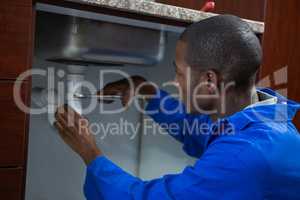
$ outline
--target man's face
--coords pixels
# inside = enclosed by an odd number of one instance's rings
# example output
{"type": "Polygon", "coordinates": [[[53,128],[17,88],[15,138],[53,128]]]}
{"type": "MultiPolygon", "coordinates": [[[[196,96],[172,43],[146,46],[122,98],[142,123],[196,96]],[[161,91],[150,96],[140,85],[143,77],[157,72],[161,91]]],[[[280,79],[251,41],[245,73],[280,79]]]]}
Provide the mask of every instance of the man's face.
{"type": "Polygon", "coordinates": [[[176,48],[176,56],[174,64],[176,69],[176,81],[178,84],[181,91],[181,97],[187,108],[190,113],[197,113],[208,110],[212,110],[214,106],[214,99],[209,97],[211,93],[209,88],[207,86],[207,81],[208,79],[206,71],[202,71],[198,69],[197,70],[193,69],[186,63],[185,58],[187,47],[186,43],[182,41],[178,41],[176,48]]]}

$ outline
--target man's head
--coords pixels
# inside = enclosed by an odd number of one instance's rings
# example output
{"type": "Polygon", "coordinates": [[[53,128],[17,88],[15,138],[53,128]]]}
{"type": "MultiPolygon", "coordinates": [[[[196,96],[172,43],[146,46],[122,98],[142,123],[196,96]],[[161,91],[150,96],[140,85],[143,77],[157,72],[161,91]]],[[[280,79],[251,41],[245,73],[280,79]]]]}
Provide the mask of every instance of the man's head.
{"type": "Polygon", "coordinates": [[[197,106],[203,110],[214,110],[222,97],[222,92],[227,87],[227,92],[229,91],[241,96],[249,91],[254,87],[256,74],[260,66],[262,58],[262,52],[259,40],[246,22],[237,17],[229,15],[220,15],[218,16],[209,18],[193,24],[187,28],[181,36],[177,44],[175,66],[176,64],[176,78],[183,92],[183,96],[185,103],[191,105],[191,112],[197,112],[197,106]],[[193,97],[196,95],[208,95],[207,98],[195,99],[193,104],[193,97]]]}

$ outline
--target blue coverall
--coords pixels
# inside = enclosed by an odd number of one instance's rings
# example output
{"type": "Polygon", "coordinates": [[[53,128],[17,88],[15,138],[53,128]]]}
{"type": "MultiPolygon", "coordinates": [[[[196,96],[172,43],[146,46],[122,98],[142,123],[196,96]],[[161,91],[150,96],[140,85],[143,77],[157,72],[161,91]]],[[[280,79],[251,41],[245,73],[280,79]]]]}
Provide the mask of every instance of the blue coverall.
{"type": "Polygon", "coordinates": [[[277,103],[272,105],[263,105],[245,109],[226,118],[213,123],[207,115],[193,115],[187,114],[181,102],[171,97],[162,90],[157,93],[156,97],[150,100],[147,106],[148,111],[160,110],[149,115],[159,124],[169,124],[174,123],[179,125],[179,129],[168,130],[171,135],[183,144],[183,149],[188,155],[198,158],[194,166],[186,167],[181,174],[166,175],[161,178],[149,181],[144,181],[127,173],[104,156],[98,157],[88,166],[84,191],[87,200],[125,200],[134,199],[138,200],[147,199],[157,200],[162,199],[169,200],[173,199],[202,200],[233,200],[237,199],[246,200],[272,199],[295,200],[300,200],[300,135],[291,121],[300,107],[298,103],[291,101],[268,89],[261,90],[278,98],[277,103]],[[183,121],[190,123],[196,121],[209,124],[210,129],[191,132],[188,127],[184,125],[183,121]],[[164,103],[164,109],[171,110],[178,107],[182,107],[182,112],[170,113],[163,112],[160,105],[163,98],[168,98],[164,103]]]}

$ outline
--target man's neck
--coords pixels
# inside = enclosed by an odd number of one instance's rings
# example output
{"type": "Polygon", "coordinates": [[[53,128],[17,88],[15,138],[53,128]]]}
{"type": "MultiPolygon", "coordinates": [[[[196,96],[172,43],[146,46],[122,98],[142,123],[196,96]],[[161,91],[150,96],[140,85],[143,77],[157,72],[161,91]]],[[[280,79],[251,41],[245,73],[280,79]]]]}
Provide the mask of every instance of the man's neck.
{"type": "Polygon", "coordinates": [[[220,102],[218,105],[218,113],[214,114],[210,116],[212,120],[213,121],[217,121],[218,119],[225,118],[234,114],[242,110],[246,107],[250,105],[259,101],[255,86],[252,89],[247,92],[240,94],[233,92],[226,94],[225,98],[225,102],[220,102]]]}

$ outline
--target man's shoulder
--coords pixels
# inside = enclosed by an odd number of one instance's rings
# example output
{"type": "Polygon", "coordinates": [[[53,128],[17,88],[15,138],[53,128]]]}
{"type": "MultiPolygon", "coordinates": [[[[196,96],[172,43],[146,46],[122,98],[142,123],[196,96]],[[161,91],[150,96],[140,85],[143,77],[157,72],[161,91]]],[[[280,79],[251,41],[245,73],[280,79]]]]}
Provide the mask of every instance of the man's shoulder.
{"type": "Polygon", "coordinates": [[[220,156],[224,155],[227,157],[232,157],[233,161],[242,163],[245,167],[255,169],[261,168],[261,171],[267,174],[269,169],[277,165],[285,159],[295,160],[296,156],[295,152],[300,152],[300,135],[291,122],[285,123],[269,122],[271,123],[259,123],[251,125],[244,130],[242,130],[231,135],[227,135],[221,136],[208,146],[208,153],[219,153],[220,156]]]}
{"type": "Polygon", "coordinates": [[[217,170],[217,172],[223,172],[227,174],[232,179],[238,179],[236,180],[245,179],[250,180],[254,183],[263,182],[268,173],[268,163],[265,159],[263,155],[257,145],[247,138],[230,136],[224,136],[211,143],[203,155],[197,163],[199,163],[199,170],[201,170],[201,164],[203,160],[207,163],[209,162],[209,166],[217,170]]]}
{"type": "Polygon", "coordinates": [[[219,155],[224,158],[229,158],[233,160],[239,161],[243,163],[246,163],[251,162],[249,163],[259,162],[264,163],[264,159],[261,153],[261,148],[257,143],[257,142],[254,137],[247,136],[245,135],[240,135],[243,133],[238,133],[240,134],[222,136],[217,139],[212,143],[209,146],[206,153],[211,154],[219,155]]]}

